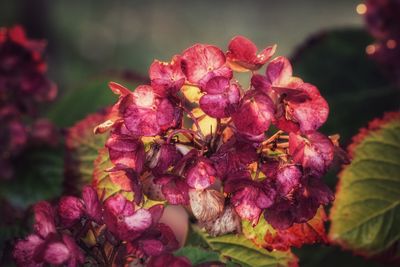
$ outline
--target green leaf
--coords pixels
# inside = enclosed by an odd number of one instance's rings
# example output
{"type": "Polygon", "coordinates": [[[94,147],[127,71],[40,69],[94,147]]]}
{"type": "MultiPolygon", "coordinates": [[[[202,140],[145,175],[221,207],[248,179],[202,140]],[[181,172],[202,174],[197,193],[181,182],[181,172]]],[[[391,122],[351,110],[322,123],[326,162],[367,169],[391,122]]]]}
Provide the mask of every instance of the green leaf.
{"type": "Polygon", "coordinates": [[[108,87],[108,82],[115,81],[129,87],[132,91],[136,86],[137,84],[124,80],[116,76],[107,76],[90,80],[84,84],[79,88],[70,91],[64,95],[53,104],[47,114],[48,118],[54,122],[58,127],[70,127],[76,122],[83,119],[83,118],[92,113],[96,112],[100,109],[107,107],[117,102],[118,98],[108,87]]]}
{"type": "Polygon", "coordinates": [[[274,251],[270,252],[262,248],[255,246],[252,242],[241,235],[230,234],[216,237],[212,237],[200,229],[196,226],[192,225],[191,233],[187,241],[188,245],[201,245],[206,246],[215,251],[227,259],[242,266],[247,266],[254,267],[261,266],[265,267],[270,266],[295,266],[297,259],[291,252],[274,251]]]}
{"type": "Polygon", "coordinates": [[[217,252],[206,250],[202,248],[191,246],[185,246],[180,249],[174,253],[176,256],[184,256],[190,260],[192,264],[192,265],[196,265],[208,262],[216,262],[221,261],[220,256],[217,252]]]}
{"type": "Polygon", "coordinates": [[[377,257],[390,250],[390,252],[384,255],[385,260],[400,260],[400,253],[398,246],[400,238],[400,117],[398,113],[392,120],[375,121],[370,124],[370,131],[363,130],[359,136],[355,138],[356,143],[352,148],[353,160],[351,164],[344,169],[340,175],[340,180],[331,216],[332,224],[329,235],[332,241],[341,245],[345,248],[350,249],[357,253],[370,257],[377,257]]]}
{"type": "Polygon", "coordinates": [[[61,192],[63,178],[64,166],[63,150],[59,148],[36,148],[25,152],[18,161],[15,168],[16,172],[16,176],[15,180],[9,181],[2,181],[0,184],[0,196],[8,200],[12,205],[23,209],[40,200],[48,199],[52,199],[59,196],[61,192]]]}
{"type": "Polygon", "coordinates": [[[95,166],[93,176],[93,182],[95,186],[98,191],[98,195],[104,194],[104,200],[121,190],[121,188],[112,182],[109,173],[105,170],[112,168],[113,165],[109,158],[108,151],[105,147],[100,152],[95,162],[95,166]]]}

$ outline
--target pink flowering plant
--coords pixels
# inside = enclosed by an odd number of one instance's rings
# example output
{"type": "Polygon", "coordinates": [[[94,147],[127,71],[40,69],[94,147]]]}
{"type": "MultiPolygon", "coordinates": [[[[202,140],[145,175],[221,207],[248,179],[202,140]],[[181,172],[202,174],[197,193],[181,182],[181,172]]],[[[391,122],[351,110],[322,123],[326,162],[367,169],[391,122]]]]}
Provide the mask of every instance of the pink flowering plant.
{"type": "Polygon", "coordinates": [[[38,105],[52,101],[57,96],[57,87],[53,82],[49,80],[46,74],[47,70],[47,65],[44,59],[44,51],[46,46],[46,42],[42,40],[32,40],[27,37],[22,27],[18,26],[10,28],[0,27],[0,124],[2,125],[0,131],[0,143],[2,150],[0,157],[0,167],[2,171],[0,175],[0,180],[9,180],[15,177],[14,163],[23,152],[29,147],[35,144],[44,144],[55,145],[56,141],[56,132],[55,128],[47,119],[39,118],[38,105]]]}
{"type": "MultiPolygon", "coordinates": [[[[97,125],[93,132],[106,136],[105,147],[99,147],[99,155],[94,164],[93,183],[83,188],[81,197],[63,196],[56,206],[44,201],[35,206],[35,232],[15,245],[14,256],[19,266],[67,265],[72,266],[87,264],[102,266],[123,266],[129,263],[150,266],[190,266],[194,263],[177,251],[182,245],[173,229],[174,222],[164,223],[162,218],[167,206],[182,206],[189,213],[191,228],[210,240],[223,236],[238,237],[251,240],[256,248],[274,253],[278,250],[287,251],[292,247],[326,240],[324,226],[326,218],[323,207],[331,203],[335,197],[322,178],[332,164],[338,145],[338,136],[328,137],[318,131],[328,118],[329,107],[317,87],[294,76],[290,61],[283,56],[274,57],[276,44],[260,51],[251,41],[239,35],[231,40],[226,53],[216,46],[205,44],[196,44],[177,55],[169,62],[154,61],[149,68],[150,84],[137,86],[133,91],[112,81],[108,86],[119,98],[106,115],[97,116],[97,125]],[[239,71],[249,74],[249,85],[240,84],[235,78],[239,71]]],[[[200,266],[221,266],[231,261],[240,264],[233,256],[222,253],[218,261],[205,263],[200,266]]],[[[288,265],[296,266],[296,260],[292,259],[288,265]]],[[[210,245],[208,249],[217,250],[210,245]]]]}

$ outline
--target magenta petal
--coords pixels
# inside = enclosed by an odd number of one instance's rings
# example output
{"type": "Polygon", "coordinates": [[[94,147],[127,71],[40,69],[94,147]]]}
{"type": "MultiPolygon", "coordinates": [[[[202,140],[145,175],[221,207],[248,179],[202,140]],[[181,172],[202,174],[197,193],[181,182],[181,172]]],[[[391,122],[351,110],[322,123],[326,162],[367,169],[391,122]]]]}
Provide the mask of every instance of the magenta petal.
{"type": "Polygon", "coordinates": [[[233,138],[221,146],[217,152],[211,156],[211,159],[217,172],[218,177],[223,180],[227,180],[236,172],[243,170],[247,168],[249,164],[257,160],[258,156],[255,147],[248,143],[241,142],[233,138]]]}
{"type": "Polygon", "coordinates": [[[88,217],[100,224],[102,221],[102,209],[100,201],[99,201],[97,193],[93,187],[87,185],[83,187],[82,192],[82,196],[85,206],[86,213],[88,217]]]}
{"type": "Polygon", "coordinates": [[[295,162],[302,165],[305,170],[314,175],[319,176],[323,175],[327,171],[331,164],[333,160],[334,154],[334,146],[332,142],[329,138],[318,132],[313,133],[305,136],[297,135],[293,133],[290,133],[289,138],[289,152],[295,162]]]}
{"type": "Polygon", "coordinates": [[[198,84],[201,82],[205,85],[206,82],[213,77],[218,76],[225,76],[230,71],[226,70],[221,71],[224,75],[215,75],[214,72],[217,72],[225,63],[225,55],[218,47],[210,45],[201,44],[197,44],[185,50],[182,55],[182,69],[187,78],[191,83],[198,84]]]}
{"type": "Polygon", "coordinates": [[[124,119],[124,122],[127,128],[133,135],[138,136],[153,136],[158,134],[160,130],[156,117],[157,112],[158,98],[154,91],[152,87],[145,85],[139,85],[136,89],[131,96],[127,96],[125,102],[121,103],[121,108],[124,107],[122,111],[124,119]]]}
{"type": "Polygon", "coordinates": [[[170,175],[165,175],[160,177],[155,180],[155,183],[158,184],[162,185],[162,192],[164,196],[169,203],[173,205],[188,205],[189,203],[189,194],[188,196],[189,187],[185,181],[181,178],[176,176],[170,175]]]}
{"type": "Polygon", "coordinates": [[[152,224],[153,226],[157,224],[160,219],[162,215],[164,210],[164,206],[161,204],[157,205],[155,205],[149,208],[148,210],[151,214],[152,220],[152,224]]]}
{"type": "Polygon", "coordinates": [[[177,149],[175,145],[169,144],[163,144],[161,145],[157,145],[153,146],[151,150],[150,150],[152,154],[150,158],[149,167],[151,168],[154,175],[160,175],[164,173],[171,166],[172,166],[182,158],[182,156],[177,149]]]}
{"type": "Polygon", "coordinates": [[[56,233],[56,230],[54,220],[54,212],[53,208],[49,203],[45,201],[41,201],[34,206],[35,222],[34,226],[35,232],[39,234],[43,238],[47,237],[50,233],[56,233]]]}
{"type": "Polygon", "coordinates": [[[165,249],[163,250],[168,251],[172,251],[170,252],[177,250],[179,247],[179,243],[176,238],[174,233],[171,228],[167,225],[162,223],[158,223],[155,228],[160,234],[161,237],[158,239],[161,240],[164,245],[165,249]]]}
{"type": "Polygon", "coordinates": [[[293,224],[295,220],[291,210],[290,204],[288,200],[282,200],[271,207],[265,210],[264,215],[265,218],[268,223],[276,229],[286,229],[293,225],[293,224]]]}
{"type": "Polygon", "coordinates": [[[306,133],[314,131],[324,124],[328,117],[329,113],[329,108],[328,104],[324,98],[320,94],[317,88],[310,84],[305,83],[298,88],[308,95],[311,99],[303,102],[297,103],[291,100],[290,106],[293,110],[293,116],[300,126],[300,130],[304,133],[306,133]]]}
{"type": "Polygon", "coordinates": [[[251,83],[252,87],[256,90],[258,90],[266,94],[267,94],[271,93],[272,89],[272,87],[271,83],[267,77],[263,75],[257,74],[253,74],[252,78],[251,79],[251,83]]]}
{"type": "Polygon", "coordinates": [[[234,206],[235,210],[242,219],[246,219],[252,222],[253,225],[256,225],[258,223],[259,217],[262,211],[262,209],[257,205],[255,201],[254,196],[258,196],[258,190],[252,187],[245,187],[233,194],[231,201],[232,205],[234,206]]]}
{"type": "Polygon", "coordinates": [[[251,136],[257,136],[262,134],[267,131],[269,127],[271,122],[274,118],[274,105],[271,99],[266,95],[260,92],[256,91],[248,91],[245,96],[244,96],[236,113],[232,115],[233,121],[235,125],[237,130],[241,133],[251,136]]]}
{"type": "Polygon", "coordinates": [[[197,84],[200,88],[204,88],[209,81],[213,78],[218,77],[224,77],[230,80],[231,78],[232,80],[233,74],[232,69],[225,65],[220,68],[213,71],[207,73],[197,84]]]}
{"type": "MultiPolygon", "coordinates": [[[[200,106],[203,111],[208,115],[215,118],[223,118],[228,117],[236,111],[239,102],[240,96],[240,91],[238,85],[236,84],[229,85],[229,82],[227,86],[221,89],[213,88],[209,88],[209,93],[201,97],[200,102],[200,106]]],[[[222,77],[217,77],[210,80],[207,84],[207,87],[210,83],[214,83],[215,79],[222,77]]]]}
{"type": "Polygon", "coordinates": [[[58,213],[62,222],[64,226],[68,227],[72,226],[80,220],[84,214],[84,204],[83,204],[81,199],[71,196],[65,196],[60,199],[60,200],[58,208],[58,213]]]}
{"type": "Polygon", "coordinates": [[[176,126],[179,121],[180,117],[180,109],[177,108],[173,106],[171,102],[167,99],[162,99],[158,105],[157,110],[156,116],[157,122],[161,130],[167,130],[172,127],[176,126]]]}
{"type": "Polygon", "coordinates": [[[274,53],[277,46],[271,46],[266,48],[259,54],[257,54],[258,49],[254,43],[248,39],[242,36],[237,36],[231,40],[228,47],[227,58],[228,61],[237,64],[242,67],[249,70],[256,70],[258,69],[269,60],[274,53]]]}
{"type": "Polygon", "coordinates": [[[170,101],[166,98],[160,98],[154,91],[152,87],[144,85],[137,87],[130,98],[128,97],[126,101],[121,102],[121,107],[125,125],[132,135],[137,136],[154,136],[159,134],[163,131],[180,123],[181,112],[178,108],[174,107],[170,101]]]}
{"type": "Polygon", "coordinates": [[[246,219],[252,222],[253,226],[258,223],[259,217],[263,209],[267,208],[273,205],[276,197],[276,193],[270,183],[266,181],[262,182],[257,182],[246,178],[239,180],[231,180],[228,186],[226,185],[224,189],[229,191],[227,192],[232,192],[231,202],[235,210],[242,219],[246,219]]]}
{"type": "Polygon", "coordinates": [[[126,199],[122,195],[118,194],[111,197],[105,202],[104,207],[104,220],[108,228],[108,230],[122,240],[131,240],[138,237],[144,231],[151,226],[152,222],[152,217],[150,212],[144,209],[135,210],[134,204],[126,199]]]}
{"type": "Polygon", "coordinates": [[[13,256],[16,261],[17,265],[23,267],[27,266],[28,267],[35,267],[44,266],[42,265],[44,264],[35,262],[33,258],[35,254],[35,250],[44,243],[44,240],[42,239],[37,235],[33,234],[34,235],[29,235],[25,240],[21,240],[16,243],[13,253],[13,256]]]}
{"type": "Polygon", "coordinates": [[[124,218],[124,222],[130,231],[141,232],[148,228],[151,224],[152,222],[152,218],[151,214],[148,210],[144,209],[139,209],[131,215],[124,218]]]}
{"type": "Polygon", "coordinates": [[[258,49],[254,43],[248,39],[242,36],[235,36],[230,42],[228,46],[229,51],[228,52],[228,57],[230,60],[248,62],[250,63],[256,59],[258,49]]]}
{"type": "Polygon", "coordinates": [[[293,209],[293,213],[294,219],[296,223],[303,223],[308,221],[314,217],[320,205],[326,205],[334,200],[334,196],[332,192],[327,185],[325,185],[321,179],[317,177],[307,177],[304,182],[305,186],[294,195],[295,199],[295,205],[293,209]]]}
{"type": "Polygon", "coordinates": [[[302,173],[298,167],[294,165],[288,165],[281,168],[277,171],[276,179],[277,187],[278,191],[283,195],[286,195],[299,185],[301,177],[302,177],[302,173]]]}
{"type": "Polygon", "coordinates": [[[83,253],[79,248],[72,237],[69,236],[64,234],[62,237],[64,243],[69,250],[71,255],[68,261],[68,267],[75,267],[80,266],[84,263],[85,257],[83,253]]]}
{"type": "Polygon", "coordinates": [[[137,172],[141,173],[144,164],[145,156],[144,147],[143,143],[139,140],[126,135],[112,134],[107,141],[106,146],[109,150],[110,159],[114,164],[118,165],[122,165],[131,168],[137,172]]]}
{"type": "Polygon", "coordinates": [[[280,56],[272,60],[268,65],[266,70],[266,74],[270,81],[272,85],[278,85],[285,84],[288,79],[291,78],[292,74],[292,67],[288,59],[284,57],[280,56]]]}
{"type": "Polygon", "coordinates": [[[156,93],[161,96],[166,96],[171,93],[177,93],[183,85],[186,78],[183,73],[181,69],[181,61],[180,56],[175,55],[170,63],[166,62],[161,62],[157,60],[152,63],[149,70],[149,74],[151,82],[151,85],[156,93]]]}
{"type": "Polygon", "coordinates": [[[164,251],[164,246],[162,242],[158,240],[152,239],[148,240],[141,240],[140,243],[141,250],[148,256],[156,256],[162,254],[164,251]]]}
{"type": "Polygon", "coordinates": [[[60,265],[64,263],[69,259],[71,255],[69,250],[67,246],[62,242],[50,242],[46,247],[43,256],[43,260],[48,263],[51,264],[56,265],[60,265]]]}
{"type": "Polygon", "coordinates": [[[225,110],[229,108],[229,103],[228,103],[226,98],[222,94],[214,95],[208,94],[203,96],[202,96],[199,103],[200,103],[200,107],[205,113],[211,117],[216,118],[221,118],[228,117],[229,115],[229,110],[225,110]]]}
{"type": "Polygon", "coordinates": [[[154,136],[160,134],[160,127],[157,123],[157,114],[155,110],[149,109],[139,109],[138,107],[131,105],[126,110],[124,114],[124,122],[126,126],[133,135],[138,136],[154,136]]]}
{"type": "Polygon", "coordinates": [[[197,189],[204,189],[214,183],[216,172],[210,160],[202,157],[201,157],[193,164],[195,165],[191,166],[186,175],[187,183],[190,187],[197,189]]]}
{"type": "Polygon", "coordinates": [[[221,76],[217,76],[219,77],[215,77],[209,80],[203,90],[201,90],[209,94],[221,94],[227,91],[230,85],[230,82],[228,78],[221,76]]]}

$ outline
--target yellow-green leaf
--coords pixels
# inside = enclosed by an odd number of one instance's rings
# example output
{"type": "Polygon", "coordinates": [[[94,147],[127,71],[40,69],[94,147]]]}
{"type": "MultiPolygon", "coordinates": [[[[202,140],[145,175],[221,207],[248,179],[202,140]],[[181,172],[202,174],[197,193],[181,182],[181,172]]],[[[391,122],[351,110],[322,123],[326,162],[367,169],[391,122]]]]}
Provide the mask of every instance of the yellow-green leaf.
{"type": "Polygon", "coordinates": [[[285,252],[281,251],[273,251],[271,252],[265,249],[258,247],[251,241],[247,239],[242,235],[229,234],[213,238],[196,226],[192,226],[192,234],[196,236],[191,238],[192,241],[188,241],[207,245],[208,247],[217,252],[227,259],[244,267],[270,267],[297,266],[297,257],[289,251],[285,252]]]}
{"type": "Polygon", "coordinates": [[[391,113],[382,120],[376,120],[370,123],[369,129],[363,129],[359,135],[354,139],[357,144],[350,146],[353,157],[352,163],[343,169],[340,175],[340,180],[333,209],[331,215],[332,224],[329,235],[331,240],[356,253],[371,257],[380,257],[384,253],[386,261],[400,260],[400,252],[397,247],[400,240],[400,114],[391,113]]]}

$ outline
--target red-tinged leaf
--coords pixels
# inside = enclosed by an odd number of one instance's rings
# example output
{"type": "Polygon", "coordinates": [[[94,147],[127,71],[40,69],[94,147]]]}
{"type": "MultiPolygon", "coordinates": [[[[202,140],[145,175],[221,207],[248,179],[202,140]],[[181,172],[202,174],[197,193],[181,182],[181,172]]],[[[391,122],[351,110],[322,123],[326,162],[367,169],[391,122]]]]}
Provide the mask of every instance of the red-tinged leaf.
{"type": "Polygon", "coordinates": [[[107,199],[111,196],[117,193],[124,193],[123,195],[129,200],[133,200],[133,191],[131,187],[131,182],[126,174],[122,171],[107,172],[109,171],[106,171],[114,167],[112,163],[109,158],[108,149],[104,148],[99,151],[98,156],[94,162],[94,166],[93,177],[92,185],[96,188],[99,198],[103,201],[107,199]]]}
{"type": "Polygon", "coordinates": [[[66,192],[71,193],[77,193],[82,187],[82,186],[91,182],[94,167],[93,163],[97,157],[99,149],[102,149],[108,136],[107,134],[95,135],[93,131],[96,126],[106,120],[109,109],[97,113],[91,114],[84,119],[78,122],[72,127],[68,129],[66,139],[65,178],[64,184],[66,192]]]}
{"type": "Polygon", "coordinates": [[[288,250],[292,247],[300,247],[306,244],[313,244],[319,242],[325,242],[327,241],[324,225],[327,218],[323,208],[321,206],[315,216],[308,222],[299,224],[295,224],[290,228],[283,230],[276,230],[266,222],[263,216],[261,216],[258,224],[254,227],[252,227],[250,222],[246,221],[242,221],[243,232],[246,237],[254,242],[258,246],[264,247],[269,250],[280,250],[284,251],[288,250]]]}
{"type": "Polygon", "coordinates": [[[353,158],[351,164],[344,167],[339,176],[340,180],[336,192],[336,200],[330,213],[331,227],[329,233],[329,238],[333,243],[338,244],[343,248],[364,256],[368,258],[374,258],[395,265],[400,263],[400,254],[398,248],[400,233],[400,186],[400,148],[400,113],[388,113],[381,119],[374,119],[367,128],[361,129],[360,133],[353,138],[353,142],[348,149],[353,158]]]}
{"type": "Polygon", "coordinates": [[[305,244],[312,244],[320,242],[326,242],[327,240],[324,224],[324,222],[328,219],[322,207],[320,207],[315,216],[308,222],[299,224],[295,224],[291,227],[285,230],[280,230],[275,233],[268,232],[264,238],[267,245],[266,248],[271,249],[283,250],[287,250],[294,246],[299,248],[305,244]]]}

